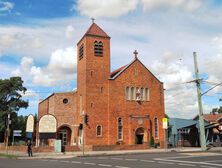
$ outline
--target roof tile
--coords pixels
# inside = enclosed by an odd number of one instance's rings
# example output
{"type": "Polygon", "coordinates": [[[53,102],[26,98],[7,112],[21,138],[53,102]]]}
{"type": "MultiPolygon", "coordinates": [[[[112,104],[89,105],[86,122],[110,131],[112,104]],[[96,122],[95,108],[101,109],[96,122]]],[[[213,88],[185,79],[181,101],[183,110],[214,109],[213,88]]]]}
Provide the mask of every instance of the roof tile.
{"type": "Polygon", "coordinates": [[[109,37],[96,23],[92,23],[92,24],[89,28],[85,34],[86,35],[95,35],[104,37],[108,37],[109,39],[109,37]]]}

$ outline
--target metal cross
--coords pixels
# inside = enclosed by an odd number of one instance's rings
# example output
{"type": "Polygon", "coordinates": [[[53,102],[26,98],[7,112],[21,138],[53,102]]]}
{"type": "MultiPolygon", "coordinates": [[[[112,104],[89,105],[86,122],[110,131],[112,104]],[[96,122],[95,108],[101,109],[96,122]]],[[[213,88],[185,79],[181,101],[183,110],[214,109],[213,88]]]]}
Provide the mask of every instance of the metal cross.
{"type": "Polygon", "coordinates": [[[133,53],[135,55],[135,59],[137,59],[137,58],[138,53],[136,49],[133,53]]]}
{"type": "Polygon", "coordinates": [[[95,18],[92,17],[91,19],[93,24],[95,20],[95,18]]]}

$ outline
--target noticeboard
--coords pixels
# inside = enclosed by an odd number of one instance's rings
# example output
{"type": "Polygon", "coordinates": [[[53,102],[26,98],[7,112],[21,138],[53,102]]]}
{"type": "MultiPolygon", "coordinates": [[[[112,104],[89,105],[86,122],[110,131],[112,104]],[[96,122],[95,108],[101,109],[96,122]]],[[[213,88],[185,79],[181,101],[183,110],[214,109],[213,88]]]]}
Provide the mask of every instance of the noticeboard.
{"type": "Polygon", "coordinates": [[[55,133],[56,131],[57,123],[56,118],[52,115],[48,115],[50,114],[46,115],[45,115],[42,117],[41,118],[39,122],[39,133],[55,133]]]}
{"type": "Polygon", "coordinates": [[[162,121],[163,129],[168,129],[168,119],[167,118],[163,118],[162,121]]]}
{"type": "Polygon", "coordinates": [[[32,133],[34,129],[34,116],[33,115],[29,115],[27,119],[26,126],[26,132],[31,132],[32,133]]]}

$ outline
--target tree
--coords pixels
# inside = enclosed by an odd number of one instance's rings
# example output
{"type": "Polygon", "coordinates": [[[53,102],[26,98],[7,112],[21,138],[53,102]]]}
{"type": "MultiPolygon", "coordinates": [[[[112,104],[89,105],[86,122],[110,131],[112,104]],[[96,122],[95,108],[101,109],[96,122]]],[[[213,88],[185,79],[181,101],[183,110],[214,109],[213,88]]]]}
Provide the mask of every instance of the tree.
{"type": "Polygon", "coordinates": [[[11,118],[15,117],[20,108],[27,108],[28,106],[28,102],[23,100],[22,99],[22,94],[26,94],[25,93],[27,89],[23,86],[23,82],[21,78],[22,77],[12,77],[9,79],[0,79],[0,131],[1,133],[5,131],[6,128],[6,124],[7,114],[11,113],[11,118]]]}
{"type": "Polygon", "coordinates": [[[221,114],[222,112],[222,106],[218,107],[220,108],[213,108],[211,112],[211,114],[215,114],[216,113],[221,114]]]}
{"type": "Polygon", "coordinates": [[[165,118],[169,119],[168,120],[168,129],[167,134],[168,132],[167,137],[169,142],[169,137],[171,136],[172,132],[172,125],[170,125],[169,121],[170,117],[166,114],[165,113],[165,118]]]}

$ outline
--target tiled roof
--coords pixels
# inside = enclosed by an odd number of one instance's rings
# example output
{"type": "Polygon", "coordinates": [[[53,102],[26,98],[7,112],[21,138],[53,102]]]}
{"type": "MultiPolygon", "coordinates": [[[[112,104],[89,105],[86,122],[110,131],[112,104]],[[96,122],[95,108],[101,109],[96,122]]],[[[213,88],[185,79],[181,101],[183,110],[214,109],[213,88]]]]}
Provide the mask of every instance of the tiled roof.
{"type": "Polygon", "coordinates": [[[211,122],[218,122],[216,121],[220,118],[222,118],[222,114],[204,114],[203,116],[206,121],[211,122]]]}
{"type": "Polygon", "coordinates": [[[104,37],[108,37],[109,39],[109,37],[96,23],[92,23],[92,24],[89,28],[85,34],[86,35],[95,35],[104,37]]]}
{"type": "Polygon", "coordinates": [[[112,78],[126,67],[127,67],[128,63],[127,65],[125,65],[115,70],[110,73],[110,77],[112,78]]]}

